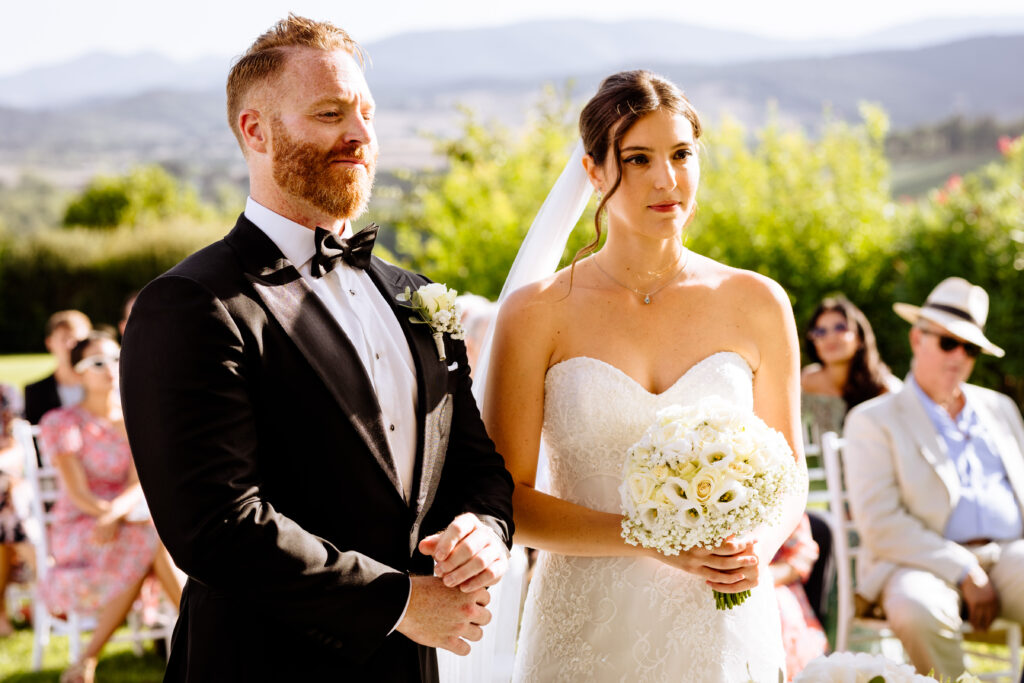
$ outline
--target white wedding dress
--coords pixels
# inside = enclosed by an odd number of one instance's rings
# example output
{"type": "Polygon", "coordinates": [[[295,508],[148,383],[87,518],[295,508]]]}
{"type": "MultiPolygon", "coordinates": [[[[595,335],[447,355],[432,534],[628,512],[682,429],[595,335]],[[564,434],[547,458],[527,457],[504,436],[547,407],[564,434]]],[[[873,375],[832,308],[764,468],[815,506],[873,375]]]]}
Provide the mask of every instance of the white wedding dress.
{"type": "MultiPolygon", "coordinates": [[[[574,557],[542,552],[526,600],[513,679],[534,683],[562,681],[720,683],[776,683],[785,666],[779,615],[770,573],[763,567],[760,584],[744,604],[731,610],[716,611],[711,589],[700,578],[651,558],[574,557]]],[[[552,495],[593,509],[621,513],[619,488],[626,451],[653,421],[658,410],[673,403],[688,404],[710,395],[718,395],[752,409],[752,372],[743,358],[734,352],[719,352],[700,361],[663,393],[653,395],[620,370],[598,359],[575,357],[551,366],[545,380],[544,434],[552,495]]]]}

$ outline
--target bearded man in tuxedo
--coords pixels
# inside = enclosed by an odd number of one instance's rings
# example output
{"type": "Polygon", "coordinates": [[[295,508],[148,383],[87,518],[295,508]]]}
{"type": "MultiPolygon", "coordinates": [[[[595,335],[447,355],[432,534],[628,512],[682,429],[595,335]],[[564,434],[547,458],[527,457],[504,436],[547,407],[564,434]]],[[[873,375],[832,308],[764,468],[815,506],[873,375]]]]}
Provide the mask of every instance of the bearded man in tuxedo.
{"type": "Polygon", "coordinates": [[[361,69],[362,51],[343,29],[291,15],[260,37],[234,65],[228,79],[228,117],[250,170],[250,197],[232,232],[153,281],[139,294],[128,322],[121,359],[126,426],[141,482],[161,537],[178,565],[188,574],[166,680],[243,681],[326,680],[435,681],[437,646],[465,655],[490,618],[487,591],[505,573],[512,535],[511,480],[482,425],[471,391],[465,346],[445,335],[443,361],[427,325],[413,325],[395,295],[428,284],[427,279],[370,257],[375,225],[352,236],[351,221],[363,212],[370,195],[378,147],[373,125],[374,102],[361,69]]]}

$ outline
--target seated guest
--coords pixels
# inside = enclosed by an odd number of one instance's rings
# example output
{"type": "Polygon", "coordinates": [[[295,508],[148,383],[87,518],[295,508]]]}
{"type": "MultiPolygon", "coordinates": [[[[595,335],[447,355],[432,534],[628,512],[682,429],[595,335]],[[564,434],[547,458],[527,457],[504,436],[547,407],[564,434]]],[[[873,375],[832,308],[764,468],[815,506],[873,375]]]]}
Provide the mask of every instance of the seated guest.
{"type": "Polygon", "coordinates": [[[50,528],[50,547],[54,562],[39,589],[48,609],[55,614],[73,612],[95,615],[99,621],[81,658],[61,676],[61,682],[92,682],[98,655],[112,633],[124,620],[148,574],[153,572],[175,605],[180,602],[181,584],[149,518],[138,514],[144,501],[127,442],[120,403],[114,390],[117,383],[119,347],[111,335],[95,331],[70,350],[70,363],[85,391],[80,404],[51,411],[42,419],[40,439],[45,456],[59,468],[60,494],[53,509],[55,519],[50,528]]]}
{"type": "Polygon", "coordinates": [[[1024,526],[1021,507],[1024,500],[1024,422],[1016,405],[1008,396],[966,383],[980,352],[1002,358],[1004,352],[983,333],[989,307],[988,293],[960,278],[947,278],[934,289],[921,307],[901,303],[894,306],[896,313],[912,324],[909,336],[913,358],[910,372],[902,389],[857,406],[846,419],[844,465],[854,521],[860,533],[864,551],[857,563],[857,592],[868,601],[880,601],[889,622],[917,670],[923,674],[933,669],[943,677],[956,678],[965,668],[959,632],[965,617],[975,629],[986,630],[997,616],[1024,623],[1024,526]]]}
{"type": "MultiPolygon", "coordinates": [[[[812,363],[804,367],[801,374],[801,404],[804,422],[809,424],[813,441],[820,442],[821,434],[829,431],[841,432],[844,418],[849,409],[869,399],[900,388],[901,384],[881,359],[871,325],[862,311],[845,297],[840,295],[823,299],[810,318],[805,337],[805,353],[812,363]]],[[[809,514],[812,535],[820,550],[820,555],[804,585],[810,603],[820,621],[825,622],[831,585],[834,581],[834,569],[831,562],[831,531],[825,518],[811,510],[809,514]]]]}
{"type": "Polygon", "coordinates": [[[87,315],[75,310],[67,310],[55,313],[48,319],[45,329],[45,347],[57,360],[57,368],[53,374],[25,387],[25,418],[32,424],[38,424],[45,413],[55,408],[74,405],[81,400],[83,390],[79,381],[78,374],[73,371],[69,359],[70,350],[92,330],[92,325],[87,315]]]}
{"type": "Polygon", "coordinates": [[[133,291],[125,299],[122,309],[122,317],[118,324],[118,330],[119,336],[123,338],[124,332],[133,306],[138,295],[138,291],[133,291]]]}
{"type": "Polygon", "coordinates": [[[900,389],[901,384],[881,359],[871,325],[862,311],[842,295],[824,299],[812,314],[806,334],[805,352],[812,362],[801,371],[802,404],[814,427],[820,432],[833,431],[839,432],[846,412],[858,404],[887,392],[900,389]]]}
{"type": "Polygon", "coordinates": [[[462,310],[461,323],[464,329],[464,341],[466,345],[468,361],[472,372],[478,364],[480,350],[497,314],[497,304],[482,296],[467,293],[458,296],[456,302],[462,310]]]}
{"type": "Polygon", "coordinates": [[[825,653],[828,645],[824,630],[809,602],[803,585],[819,557],[819,549],[811,534],[811,526],[806,514],[794,532],[778,551],[770,566],[774,580],[780,612],[783,640],[786,656],[787,680],[791,680],[813,659],[825,653]]]}
{"type": "Polygon", "coordinates": [[[20,519],[13,505],[12,492],[19,482],[22,470],[23,454],[11,433],[12,423],[20,412],[21,399],[16,387],[0,383],[0,637],[12,635],[13,628],[9,618],[5,595],[14,562],[20,556],[26,562],[31,556],[29,549],[25,547],[26,536],[20,519]]]}

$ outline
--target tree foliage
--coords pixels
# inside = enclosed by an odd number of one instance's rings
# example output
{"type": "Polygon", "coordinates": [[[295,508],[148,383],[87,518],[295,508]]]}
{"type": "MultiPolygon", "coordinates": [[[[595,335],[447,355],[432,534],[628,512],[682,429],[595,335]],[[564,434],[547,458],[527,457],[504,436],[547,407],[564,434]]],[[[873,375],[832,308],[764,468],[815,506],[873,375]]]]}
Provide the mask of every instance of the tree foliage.
{"type": "Polygon", "coordinates": [[[99,228],[110,228],[183,217],[202,218],[209,216],[210,211],[202,205],[195,190],[179,181],[159,165],[138,166],[123,176],[97,176],[85,190],[68,204],[63,220],[64,226],[79,226],[99,228]]]}
{"type": "MultiPolygon", "coordinates": [[[[549,90],[523,131],[518,133],[496,124],[484,125],[470,110],[462,109],[464,120],[461,138],[435,141],[448,166],[442,174],[406,174],[413,188],[399,200],[397,214],[383,219],[393,223],[397,232],[397,249],[404,264],[454,288],[496,298],[515,257],[518,247],[552,185],[561,171],[576,139],[570,99],[549,90]]],[[[566,250],[567,259],[592,238],[592,211],[588,211],[579,223],[566,250]]]]}
{"type": "MultiPolygon", "coordinates": [[[[1015,329],[1024,317],[1020,293],[1024,291],[1024,160],[1024,143],[1000,143],[1006,157],[918,202],[897,205],[890,196],[891,169],[884,150],[889,120],[879,107],[864,104],[857,124],[827,119],[817,139],[773,121],[753,135],[734,121],[706,122],[701,154],[702,173],[698,213],[686,236],[688,247],[734,266],[758,271],[780,282],[790,295],[801,328],[823,296],[842,291],[863,309],[873,323],[883,357],[899,375],[910,367],[906,325],[892,313],[893,301],[923,302],[930,290],[945,277],[958,275],[987,288],[992,298],[989,332],[1009,351],[1007,360],[981,360],[975,380],[1007,391],[1024,403],[1024,343],[1015,329]]],[[[566,160],[576,135],[569,102],[549,93],[532,122],[519,134],[499,126],[485,126],[466,110],[463,132],[457,139],[437,141],[448,165],[442,173],[406,176],[413,189],[407,195],[394,197],[397,213],[382,217],[398,226],[397,259],[459,290],[496,297],[528,227],[566,160]]],[[[562,263],[592,238],[593,204],[574,232],[562,263]]]]}

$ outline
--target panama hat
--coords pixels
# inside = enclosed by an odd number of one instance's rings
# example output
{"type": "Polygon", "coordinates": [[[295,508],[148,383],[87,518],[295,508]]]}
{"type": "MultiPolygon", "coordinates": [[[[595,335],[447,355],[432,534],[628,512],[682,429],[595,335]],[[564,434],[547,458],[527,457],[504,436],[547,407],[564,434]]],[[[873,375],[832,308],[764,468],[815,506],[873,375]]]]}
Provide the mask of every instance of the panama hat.
{"type": "Polygon", "coordinates": [[[942,327],[954,336],[978,346],[987,354],[997,357],[1003,357],[1005,352],[986,338],[984,328],[989,308],[989,296],[982,287],[974,285],[962,278],[952,276],[942,281],[932,290],[923,306],[916,306],[905,303],[894,303],[893,309],[897,315],[914,325],[921,318],[942,327]]]}

